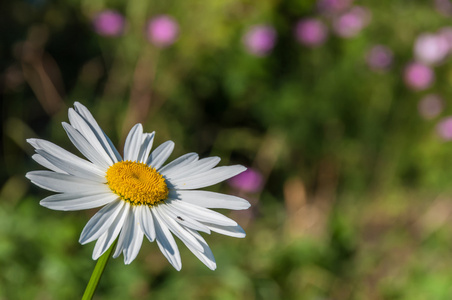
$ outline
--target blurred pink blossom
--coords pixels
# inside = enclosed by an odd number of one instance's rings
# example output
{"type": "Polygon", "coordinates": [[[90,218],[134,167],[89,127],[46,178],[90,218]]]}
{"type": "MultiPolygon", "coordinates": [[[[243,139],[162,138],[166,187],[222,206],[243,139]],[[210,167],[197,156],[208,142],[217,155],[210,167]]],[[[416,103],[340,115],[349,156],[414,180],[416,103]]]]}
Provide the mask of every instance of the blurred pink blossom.
{"type": "Polygon", "coordinates": [[[436,129],[436,130],[438,134],[443,140],[448,141],[452,140],[452,117],[450,116],[443,119],[437,124],[436,129]]]}
{"type": "Polygon", "coordinates": [[[436,10],[440,13],[446,16],[452,16],[452,4],[450,0],[436,0],[434,1],[436,10]]]}
{"type": "Polygon", "coordinates": [[[313,18],[306,19],[300,20],[297,24],[295,28],[295,34],[298,41],[300,43],[307,46],[315,47],[323,44],[327,37],[327,28],[325,24],[321,20],[313,18]]]}
{"type": "Polygon", "coordinates": [[[432,69],[424,64],[417,62],[413,62],[406,67],[404,73],[404,79],[406,84],[410,87],[415,90],[423,90],[431,86],[434,80],[435,75],[432,69]]]}
{"type": "Polygon", "coordinates": [[[177,39],[179,32],[179,26],[175,19],[167,15],[159,15],[149,20],[147,26],[147,37],[149,41],[153,44],[158,47],[163,48],[167,47],[173,44],[177,39]]]}
{"type": "Polygon", "coordinates": [[[270,53],[273,48],[275,44],[277,35],[275,30],[272,26],[266,25],[255,25],[250,28],[246,33],[243,38],[243,42],[247,51],[252,54],[259,56],[264,56],[270,53]]]}
{"type": "Polygon", "coordinates": [[[393,54],[392,50],[385,46],[381,45],[375,45],[375,46],[371,48],[367,54],[367,58],[366,56],[367,63],[371,69],[378,71],[379,70],[387,70],[391,65],[393,61],[393,54]]]}
{"type": "Polygon", "coordinates": [[[417,60],[427,64],[436,64],[444,60],[447,55],[449,51],[449,44],[447,39],[445,35],[437,34],[424,33],[419,36],[416,40],[414,46],[414,54],[417,60]]]}
{"type": "Polygon", "coordinates": [[[425,96],[419,101],[418,108],[419,114],[425,119],[431,119],[439,115],[442,111],[444,107],[444,102],[442,98],[438,95],[434,94],[429,94],[425,96]]]}
{"type": "Polygon", "coordinates": [[[452,50],[452,27],[443,27],[438,31],[438,35],[440,35],[447,43],[449,54],[452,50]]]}
{"type": "Polygon", "coordinates": [[[230,185],[238,190],[253,193],[257,192],[261,190],[263,185],[263,178],[261,174],[257,171],[253,169],[249,168],[247,170],[232,178],[228,182],[230,185]]]}
{"type": "Polygon", "coordinates": [[[317,3],[318,10],[322,13],[327,14],[336,14],[341,12],[349,8],[353,1],[354,0],[319,0],[317,3]]]}
{"type": "Polygon", "coordinates": [[[370,11],[363,7],[358,6],[354,6],[348,11],[336,18],[333,23],[333,28],[337,35],[346,38],[350,38],[355,36],[360,33],[362,29],[366,27],[370,21],[371,17],[370,11]]]}
{"type": "Polygon", "coordinates": [[[112,10],[106,10],[99,13],[94,17],[93,21],[93,25],[94,29],[99,35],[106,36],[119,36],[123,34],[125,25],[125,18],[119,12],[112,10]]]}

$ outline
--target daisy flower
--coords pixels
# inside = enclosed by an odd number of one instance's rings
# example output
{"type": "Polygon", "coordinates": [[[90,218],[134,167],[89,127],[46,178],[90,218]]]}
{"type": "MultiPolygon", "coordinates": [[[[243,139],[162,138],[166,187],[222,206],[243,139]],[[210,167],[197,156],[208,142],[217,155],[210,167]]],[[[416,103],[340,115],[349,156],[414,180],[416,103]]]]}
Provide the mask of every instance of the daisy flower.
{"type": "Polygon", "coordinates": [[[213,231],[225,235],[241,238],[245,237],[245,232],[236,222],[209,208],[220,208],[237,210],[246,209],[251,205],[245,200],[237,197],[214,192],[197,190],[223,181],[243,172],[246,168],[240,165],[216,167],[221,158],[213,157],[199,159],[197,153],[188,153],[164,165],[174,148],[174,143],[170,141],[165,142],[151,152],[155,133],[143,133],[142,125],[138,124],[133,127],[126,138],[123,158],[85,106],[77,102],[69,110],[69,123],[62,124],[70,140],[75,146],[88,160],[83,159],[48,141],[37,139],[26,140],[37,150],[32,159],[50,170],[28,172],[26,177],[37,186],[57,193],[40,201],[41,205],[50,209],[63,211],[80,210],[102,207],[88,222],[82,231],[79,242],[84,244],[97,240],[92,255],[95,261],[118,239],[113,257],[117,257],[123,252],[125,264],[130,264],[136,257],[141,247],[145,235],[151,242],[155,240],[161,251],[175,269],[180,270],[182,265],[179,250],[173,235],[180,239],[197,258],[213,271],[216,267],[215,259],[208,245],[199,232],[209,233],[213,231]]]}

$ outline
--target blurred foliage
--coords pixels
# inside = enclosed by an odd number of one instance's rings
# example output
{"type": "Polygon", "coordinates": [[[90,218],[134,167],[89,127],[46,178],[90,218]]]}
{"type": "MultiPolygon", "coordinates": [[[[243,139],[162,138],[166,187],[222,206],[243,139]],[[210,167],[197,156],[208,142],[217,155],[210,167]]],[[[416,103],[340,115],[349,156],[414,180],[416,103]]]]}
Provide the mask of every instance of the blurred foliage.
{"type": "Polygon", "coordinates": [[[93,244],[81,247],[77,241],[82,228],[94,211],[65,213],[46,210],[37,204],[47,193],[31,185],[24,177],[25,172],[39,168],[30,158],[33,150],[24,141],[32,136],[47,139],[76,152],[65,135],[60,123],[67,120],[67,109],[75,100],[84,103],[116,144],[120,145],[133,124],[140,121],[148,132],[155,130],[158,144],[170,138],[177,143],[173,157],[189,152],[221,156],[223,164],[238,163],[253,167],[263,174],[266,184],[261,192],[248,194],[223,184],[215,189],[248,198],[254,204],[248,211],[229,213],[247,230],[247,238],[238,240],[214,234],[206,238],[217,260],[218,269],[212,273],[180,244],[184,269],[178,273],[167,262],[154,244],[145,242],[137,259],[127,267],[120,259],[110,260],[95,299],[450,299],[452,295],[451,217],[452,209],[451,169],[452,143],[441,140],[435,130],[438,118],[426,120],[418,114],[418,101],[428,93],[440,93],[446,104],[442,116],[451,114],[452,61],[448,59],[434,69],[436,78],[432,87],[423,91],[414,91],[406,86],[403,79],[404,68],[413,59],[413,44],[419,34],[450,25],[451,18],[436,11],[432,1],[354,1],[371,12],[369,25],[353,38],[342,38],[334,34],[327,17],[321,16],[314,1],[219,1],[15,0],[0,2],[0,51],[2,162],[0,177],[0,299],[80,299],[94,265],[91,256],[93,244]],[[149,43],[143,30],[148,18],[167,13],[179,22],[180,34],[175,44],[161,50],[149,43]],[[266,57],[256,57],[246,52],[241,40],[248,27],[257,24],[271,24],[278,34],[275,48],[266,57]],[[326,44],[311,49],[296,42],[293,27],[300,18],[318,17],[328,24],[330,31],[326,44]],[[103,9],[114,9],[124,14],[127,24],[124,34],[118,37],[99,36],[92,28],[92,18],[103,9]],[[366,52],[375,44],[387,45],[395,54],[390,71],[374,72],[366,64],[366,52]]]}

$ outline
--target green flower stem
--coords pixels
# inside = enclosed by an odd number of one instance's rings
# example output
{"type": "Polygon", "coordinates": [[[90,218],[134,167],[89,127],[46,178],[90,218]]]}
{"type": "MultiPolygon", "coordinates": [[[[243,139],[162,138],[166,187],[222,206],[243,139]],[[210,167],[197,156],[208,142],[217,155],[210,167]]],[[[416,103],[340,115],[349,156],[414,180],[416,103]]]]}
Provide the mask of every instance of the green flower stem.
{"type": "Polygon", "coordinates": [[[117,239],[111,246],[98,260],[92,274],[87,286],[83,295],[82,300],[91,300],[99,283],[100,279],[102,275],[106,265],[117,242],[117,239]]]}

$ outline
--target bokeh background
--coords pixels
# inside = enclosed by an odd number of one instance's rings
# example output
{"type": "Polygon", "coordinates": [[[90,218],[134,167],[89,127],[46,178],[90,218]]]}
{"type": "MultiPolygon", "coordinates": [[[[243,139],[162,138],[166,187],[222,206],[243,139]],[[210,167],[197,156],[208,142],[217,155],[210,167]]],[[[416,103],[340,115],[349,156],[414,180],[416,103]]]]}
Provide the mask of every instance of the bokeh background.
{"type": "Polygon", "coordinates": [[[95,297],[100,299],[452,299],[452,26],[452,3],[448,0],[423,1],[393,0],[244,1],[56,0],[16,0],[0,2],[1,189],[0,194],[0,299],[80,299],[94,265],[91,254],[94,243],[84,246],[77,244],[80,231],[95,211],[67,212],[52,211],[39,206],[39,200],[51,194],[31,185],[23,174],[41,168],[31,160],[32,148],[24,141],[32,136],[49,140],[77,153],[61,127],[74,100],[87,106],[117,146],[122,146],[126,134],[134,123],[141,122],[147,132],[155,131],[158,144],[171,138],[177,145],[171,158],[193,151],[203,156],[222,156],[222,165],[240,163],[250,168],[247,172],[212,189],[249,199],[253,206],[246,211],[224,212],[242,224],[248,235],[244,240],[214,234],[205,237],[217,259],[218,270],[211,272],[180,243],[183,267],[178,273],[167,262],[154,243],[145,242],[136,261],[126,267],[121,258],[110,261],[95,297]]]}

